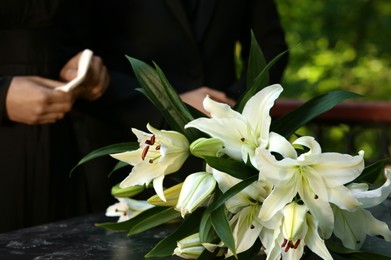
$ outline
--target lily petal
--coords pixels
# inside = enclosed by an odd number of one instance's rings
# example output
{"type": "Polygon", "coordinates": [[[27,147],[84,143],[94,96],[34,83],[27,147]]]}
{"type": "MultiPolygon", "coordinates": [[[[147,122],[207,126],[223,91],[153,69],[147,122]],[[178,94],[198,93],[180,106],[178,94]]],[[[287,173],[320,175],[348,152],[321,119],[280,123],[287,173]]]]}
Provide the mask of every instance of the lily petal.
{"type": "Polygon", "coordinates": [[[385,169],[386,182],[380,187],[376,189],[368,191],[362,191],[362,192],[355,190],[352,191],[354,197],[361,203],[363,208],[369,208],[378,205],[388,198],[388,197],[391,192],[391,170],[389,169],[385,169]]]}
{"type": "Polygon", "coordinates": [[[316,253],[319,256],[324,259],[333,259],[324,242],[319,235],[317,231],[317,222],[314,216],[307,214],[306,219],[307,217],[308,231],[308,232],[304,240],[305,244],[310,248],[312,252],[316,253]]]}
{"type": "Polygon", "coordinates": [[[360,249],[365,240],[367,234],[372,236],[381,235],[386,241],[391,242],[391,232],[388,227],[387,224],[374,218],[372,214],[367,210],[360,208],[354,212],[347,211],[336,208],[338,207],[333,207],[334,212],[335,216],[335,223],[334,234],[339,238],[340,238],[344,246],[351,249],[356,250],[360,249]]]}
{"type": "Polygon", "coordinates": [[[112,154],[110,154],[110,156],[116,159],[127,163],[133,166],[141,162],[142,160],[141,156],[143,149],[140,148],[134,151],[128,151],[120,153],[112,154]]]}
{"type": "Polygon", "coordinates": [[[360,151],[358,156],[353,156],[345,154],[333,153],[325,153],[318,155],[316,164],[312,166],[326,181],[327,187],[331,188],[336,186],[345,184],[352,181],[360,175],[364,168],[364,162],[363,158],[364,152],[360,151]]]}
{"type": "Polygon", "coordinates": [[[295,175],[298,170],[298,166],[296,160],[290,158],[286,158],[278,162],[273,155],[267,150],[263,148],[256,149],[256,162],[260,172],[260,179],[262,179],[262,175],[264,177],[273,184],[277,186],[283,186],[290,182],[295,175]]]}
{"type": "Polygon", "coordinates": [[[212,99],[207,95],[203,102],[203,107],[204,105],[205,110],[209,112],[212,118],[238,118],[241,116],[240,113],[232,109],[228,104],[217,102],[212,99]]]}
{"type": "Polygon", "coordinates": [[[274,132],[270,132],[269,137],[269,144],[267,149],[271,152],[276,152],[280,154],[284,157],[295,159],[297,158],[297,154],[294,148],[290,143],[289,141],[285,139],[286,138],[274,132]]]}
{"type": "Polygon", "coordinates": [[[147,187],[151,181],[155,178],[159,177],[162,173],[162,169],[159,165],[155,164],[144,163],[140,163],[133,167],[133,168],[131,172],[120,184],[120,188],[125,188],[130,187],[136,185],[144,185],[144,183],[147,187]]]}
{"type": "Polygon", "coordinates": [[[306,179],[309,183],[307,185],[303,184],[299,186],[299,190],[298,192],[300,196],[304,202],[308,207],[313,215],[318,219],[319,223],[319,227],[323,237],[326,238],[330,237],[332,233],[334,224],[334,219],[333,212],[329,203],[327,194],[327,190],[324,184],[323,179],[315,172],[310,170],[305,173],[310,177],[306,179]]]}
{"type": "Polygon", "coordinates": [[[260,147],[264,147],[268,144],[268,140],[271,120],[270,114],[270,110],[274,104],[275,101],[284,89],[279,84],[275,84],[264,88],[249,99],[244,108],[242,114],[244,118],[251,119],[248,121],[254,131],[258,133],[260,147]]]}
{"type": "MultiPolygon", "coordinates": [[[[255,241],[259,236],[262,227],[256,220],[254,221],[253,217],[257,218],[256,217],[257,213],[259,207],[254,208],[250,206],[245,208],[244,208],[237,214],[231,219],[230,223],[234,226],[233,231],[233,235],[235,240],[236,248],[236,253],[240,253],[245,251],[249,249],[253,245],[255,241]]],[[[227,256],[229,256],[233,253],[228,253],[227,256]]]]}
{"type": "Polygon", "coordinates": [[[355,197],[351,191],[346,187],[342,185],[339,186],[335,187],[333,187],[331,191],[330,189],[329,196],[329,201],[334,204],[338,206],[339,208],[352,211],[356,210],[360,205],[360,203],[355,197]]]}
{"type": "Polygon", "coordinates": [[[263,223],[263,225],[267,227],[268,228],[274,228],[270,226],[269,225],[271,217],[272,219],[276,213],[285,207],[285,205],[291,202],[293,197],[295,196],[297,192],[294,185],[290,185],[283,188],[274,187],[274,189],[270,194],[264,201],[259,214],[259,217],[263,223]]]}
{"type": "Polygon", "coordinates": [[[159,197],[159,198],[165,202],[167,201],[164,194],[163,189],[163,182],[165,175],[161,175],[153,179],[153,186],[156,193],[159,197]]]}
{"type": "Polygon", "coordinates": [[[306,136],[304,136],[297,139],[292,143],[295,145],[301,145],[306,147],[310,149],[309,150],[307,153],[302,154],[302,156],[306,156],[311,155],[321,154],[322,151],[320,146],[318,142],[316,141],[314,137],[306,136]]]}

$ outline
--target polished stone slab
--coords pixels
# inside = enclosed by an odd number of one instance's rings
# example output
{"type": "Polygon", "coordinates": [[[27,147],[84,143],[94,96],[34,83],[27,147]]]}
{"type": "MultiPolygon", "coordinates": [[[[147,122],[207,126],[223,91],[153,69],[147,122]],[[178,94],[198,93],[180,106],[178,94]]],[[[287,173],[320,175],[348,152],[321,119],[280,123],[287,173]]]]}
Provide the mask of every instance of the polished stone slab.
{"type": "MultiPolygon", "coordinates": [[[[65,220],[6,233],[0,234],[0,260],[25,260],[29,259],[40,260],[46,260],[50,259],[57,260],[85,260],[139,260],[144,259],[144,255],[150,251],[159,241],[174,231],[176,227],[175,225],[164,225],[130,237],[127,236],[126,232],[115,232],[94,226],[94,224],[111,221],[115,221],[114,218],[105,217],[103,213],[99,213],[65,220]]],[[[374,237],[368,237],[362,249],[365,251],[385,252],[391,256],[391,243],[387,242],[380,238],[374,237]]],[[[375,217],[386,222],[390,228],[391,224],[390,217],[391,201],[387,199],[384,205],[373,208],[372,212],[375,217]]],[[[319,259],[315,254],[309,254],[303,258],[307,260],[319,259]]],[[[182,258],[174,257],[158,258],[162,260],[176,260],[182,258]]],[[[332,254],[335,260],[342,260],[346,258],[332,254]]],[[[147,258],[152,260],[156,260],[156,258],[147,258]]],[[[263,255],[258,259],[264,259],[263,255]]],[[[362,222],[363,226],[367,224],[362,222]]]]}
{"type": "MultiPolygon", "coordinates": [[[[96,223],[101,223],[109,221],[113,221],[113,218],[106,218],[103,213],[84,216],[15,231],[6,233],[0,234],[0,259],[9,260],[23,260],[28,259],[41,260],[46,259],[65,260],[75,259],[114,260],[133,260],[144,259],[144,255],[150,251],[158,242],[169,234],[174,230],[174,226],[165,226],[144,232],[131,237],[127,236],[126,232],[115,232],[93,226],[96,223]]],[[[181,259],[177,257],[160,258],[161,259],[181,259]]]]}

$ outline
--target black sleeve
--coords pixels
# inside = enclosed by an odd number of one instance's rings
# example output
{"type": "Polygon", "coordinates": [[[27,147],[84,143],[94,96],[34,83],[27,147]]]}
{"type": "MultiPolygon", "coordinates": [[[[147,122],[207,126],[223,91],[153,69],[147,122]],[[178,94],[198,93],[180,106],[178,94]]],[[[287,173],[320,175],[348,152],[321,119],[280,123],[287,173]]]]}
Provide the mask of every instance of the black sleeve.
{"type": "MultiPolygon", "coordinates": [[[[265,1],[255,0],[253,4],[251,26],[267,62],[269,62],[278,55],[289,49],[285,39],[285,33],[281,23],[280,18],[276,4],[273,0],[263,0],[265,1]]],[[[283,73],[288,63],[288,54],[284,54],[281,59],[274,64],[269,72],[270,78],[270,84],[278,83],[282,80],[283,73]]]]}
{"type": "MultiPolygon", "coordinates": [[[[241,40],[240,41],[242,49],[241,48],[241,53],[243,61],[243,70],[240,79],[230,86],[227,92],[228,96],[237,99],[239,98],[246,88],[247,82],[247,69],[251,38],[250,30],[252,30],[265,58],[266,62],[268,63],[278,55],[288,50],[288,46],[285,39],[285,33],[280,21],[280,17],[275,2],[272,0],[251,0],[248,9],[248,21],[243,24],[241,40]]],[[[281,83],[284,71],[288,63],[288,53],[286,53],[273,65],[269,71],[269,84],[281,83]]]]}
{"type": "Polygon", "coordinates": [[[11,80],[12,80],[12,76],[0,76],[0,126],[2,125],[6,117],[6,113],[5,104],[6,97],[9,87],[11,80]]]}

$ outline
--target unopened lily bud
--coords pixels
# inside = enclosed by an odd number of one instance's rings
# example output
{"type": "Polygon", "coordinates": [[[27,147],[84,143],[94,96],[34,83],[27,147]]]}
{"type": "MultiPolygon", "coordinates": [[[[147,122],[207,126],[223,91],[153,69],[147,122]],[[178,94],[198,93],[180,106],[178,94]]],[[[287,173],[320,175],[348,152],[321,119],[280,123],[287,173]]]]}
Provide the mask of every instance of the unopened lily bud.
{"type": "Polygon", "coordinates": [[[177,246],[175,249],[173,254],[185,259],[197,259],[205,249],[202,245],[199,237],[199,233],[195,233],[195,234],[188,236],[177,242],[177,246]]]}
{"type": "Polygon", "coordinates": [[[285,206],[283,210],[284,221],[283,222],[283,232],[285,239],[284,246],[287,253],[290,247],[296,248],[300,242],[301,239],[304,238],[308,228],[306,222],[306,215],[308,211],[308,207],[304,205],[300,205],[295,202],[293,202],[285,206]]]}
{"type": "Polygon", "coordinates": [[[178,201],[179,195],[180,194],[183,183],[179,183],[179,184],[173,186],[163,191],[166,201],[161,200],[161,198],[157,195],[155,195],[151,197],[147,200],[148,202],[149,203],[156,206],[163,206],[172,207],[176,205],[178,201]]]}
{"type": "Polygon", "coordinates": [[[125,188],[120,188],[120,185],[118,184],[114,186],[113,186],[111,190],[111,194],[115,197],[132,197],[140,193],[145,190],[145,185],[136,185],[125,188]]]}
{"type": "Polygon", "coordinates": [[[211,173],[205,172],[198,172],[190,175],[185,179],[184,183],[179,196],[178,202],[176,206],[176,210],[180,211],[183,218],[187,213],[192,213],[196,209],[204,202],[205,202],[210,195],[214,190],[216,185],[216,181],[211,173]]]}
{"type": "Polygon", "coordinates": [[[190,150],[193,155],[202,158],[206,156],[219,157],[223,154],[224,144],[220,139],[216,138],[200,138],[196,140],[190,145],[190,150]]]}

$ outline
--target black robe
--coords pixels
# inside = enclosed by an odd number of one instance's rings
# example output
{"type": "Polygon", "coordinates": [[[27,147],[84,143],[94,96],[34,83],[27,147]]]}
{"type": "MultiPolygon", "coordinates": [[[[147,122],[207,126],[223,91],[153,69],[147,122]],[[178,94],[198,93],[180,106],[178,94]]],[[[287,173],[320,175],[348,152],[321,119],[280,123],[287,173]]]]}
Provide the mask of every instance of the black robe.
{"type": "Polygon", "coordinates": [[[64,35],[65,30],[58,29],[66,23],[62,19],[67,16],[67,9],[63,4],[72,1],[46,0],[15,0],[11,1],[2,1],[0,5],[0,206],[0,233],[15,229],[47,222],[88,212],[86,201],[86,190],[84,186],[84,175],[76,174],[70,177],[69,173],[80,157],[77,147],[70,118],[68,117],[54,124],[32,126],[13,122],[8,120],[5,108],[5,100],[9,85],[13,76],[22,75],[37,75],[54,79],[58,79],[60,69],[70,57],[77,53],[71,48],[67,49],[64,45],[70,35],[64,35]]]}

